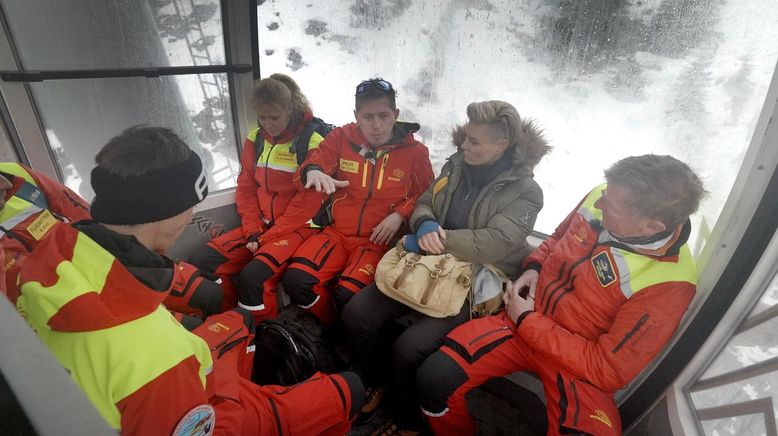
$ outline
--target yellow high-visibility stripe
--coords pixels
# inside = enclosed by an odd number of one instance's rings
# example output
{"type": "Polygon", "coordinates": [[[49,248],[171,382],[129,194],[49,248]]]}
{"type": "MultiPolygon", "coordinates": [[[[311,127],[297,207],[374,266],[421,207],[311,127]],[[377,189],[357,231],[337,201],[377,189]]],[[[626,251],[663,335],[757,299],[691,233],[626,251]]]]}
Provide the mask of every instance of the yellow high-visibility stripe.
{"type": "Polygon", "coordinates": [[[52,330],[47,323],[61,307],[79,296],[92,292],[101,293],[115,258],[83,233],[77,237],[72,260],[64,260],[56,266],[57,282],[48,287],[36,281],[22,283],[22,293],[17,302],[17,306],[41,340],[68,371],[109,425],[118,429],[121,422],[121,415],[116,404],[165,372],[192,355],[200,362],[199,377],[204,388],[212,362],[207,344],[200,338],[184,329],[162,305],[152,312],[139,318],[110,328],[84,332],[61,332],[52,330]]]}
{"type": "Polygon", "coordinates": [[[9,162],[0,163],[0,171],[24,178],[25,180],[35,186],[38,186],[31,174],[27,171],[22,166],[17,163],[9,162]]]}
{"type": "Polygon", "coordinates": [[[247,139],[252,142],[256,142],[256,140],[259,130],[260,132],[260,127],[257,127],[253,129],[247,134],[247,139]]]}
{"type": "Polygon", "coordinates": [[[448,180],[449,180],[448,176],[444,176],[439,179],[435,184],[433,188],[432,197],[432,201],[434,205],[434,203],[436,194],[437,194],[448,184],[448,180]]]}
{"type": "Polygon", "coordinates": [[[377,187],[380,191],[382,184],[384,173],[385,168],[387,164],[389,158],[389,154],[385,154],[383,158],[383,162],[380,168],[379,175],[379,179],[377,187]]]}
{"type": "Polygon", "coordinates": [[[367,180],[367,176],[368,168],[369,161],[366,159],[364,163],[364,167],[362,181],[362,187],[366,187],[367,180]]]}
{"type": "Polygon", "coordinates": [[[687,245],[683,245],[680,250],[677,262],[667,261],[663,262],[650,257],[627,251],[619,248],[611,247],[611,253],[619,271],[620,285],[623,294],[628,298],[649,287],[660,283],[671,282],[687,282],[693,285],[697,284],[698,272],[695,260],[687,245]]]}

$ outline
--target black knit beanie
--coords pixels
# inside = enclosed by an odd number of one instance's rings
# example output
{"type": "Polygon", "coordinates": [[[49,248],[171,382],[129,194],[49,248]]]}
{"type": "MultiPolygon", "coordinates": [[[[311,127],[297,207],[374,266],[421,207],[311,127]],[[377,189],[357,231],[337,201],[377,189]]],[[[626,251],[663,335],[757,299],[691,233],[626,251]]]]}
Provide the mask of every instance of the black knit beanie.
{"type": "Polygon", "coordinates": [[[94,220],[100,223],[122,225],[131,225],[155,222],[178,215],[203,200],[208,194],[207,178],[201,161],[197,153],[191,153],[189,159],[171,167],[152,171],[140,176],[121,177],[110,173],[100,166],[95,167],[91,173],[91,184],[96,194],[91,207],[91,214],[94,220]]]}

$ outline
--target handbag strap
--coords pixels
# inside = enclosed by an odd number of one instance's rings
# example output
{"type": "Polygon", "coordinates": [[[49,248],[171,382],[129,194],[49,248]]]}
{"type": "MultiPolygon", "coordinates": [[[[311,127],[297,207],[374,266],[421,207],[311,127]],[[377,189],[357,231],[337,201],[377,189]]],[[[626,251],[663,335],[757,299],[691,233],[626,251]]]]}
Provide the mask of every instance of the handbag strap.
{"type": "Polygon", "coordinates": [[[403,264],[403,268],[402,272],[398,275],[394,283],[394,289],[399,289],[402,284],[413,268],[421,257],[419,254],[414,253],[410,253],[402,259],[403,264]]]}
{"type": "Polygon", "coordinates": [[[434,270],[429,274],[432,279],[429,283],[421,299],[421,304],[423,305],[427,303],[430,296],[435,287],[436,282],[437,282],[441,272],[442,272],[448,257],[444,255],[435,266],[434,270]]]}

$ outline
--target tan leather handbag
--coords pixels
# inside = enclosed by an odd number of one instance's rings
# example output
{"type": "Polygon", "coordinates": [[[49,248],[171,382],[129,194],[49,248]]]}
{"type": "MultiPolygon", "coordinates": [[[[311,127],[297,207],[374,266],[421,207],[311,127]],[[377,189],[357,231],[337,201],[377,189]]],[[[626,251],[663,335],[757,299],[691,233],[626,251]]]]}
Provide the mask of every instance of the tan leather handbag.
{"type": "Polygon", "coordinates": [[[400,248],[396,247],[386,253],[376,268],[375,279],[378,288],[387,296],[431,317],[443,318],[455,315],[459,313],[471,290],[473,269],[472,263],[462,261],[450,254],[434,255],[423,255],[407,252],[400,248]]]}

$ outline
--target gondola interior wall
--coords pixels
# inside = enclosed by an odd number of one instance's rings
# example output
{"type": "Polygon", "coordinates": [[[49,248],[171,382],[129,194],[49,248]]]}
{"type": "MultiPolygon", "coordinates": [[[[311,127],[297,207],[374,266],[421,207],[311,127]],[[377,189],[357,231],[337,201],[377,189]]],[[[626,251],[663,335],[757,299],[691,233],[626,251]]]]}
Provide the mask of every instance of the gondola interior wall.
{"type": "MultiPolygon", "coordinates": [[[[89,200],[94,196],[89,179],[95,154],[106,141],[135,123],[172,127],[205,161],[211,193],[170,254],[185,259],[198,244],[239,224],[234,202],[243,138],[257,124],[249,99],[255,79],[279,72],[293,76],[309,98],[316,115],[337,126],[353,121],[353,87],[366,77],[384,77],[396,85],[401,119],[422,124],[417,138],[428,145],[434,169],[438,172],[451,152],[450,127],[465,120],[464,107],[471,101],[498,99],[513,102],[522,116],[536,120],[555,150],[535,170],[535,178],[544,190],[544,207],[534,228],[539,239],[549,235],[590,186],[603,182],[603,169],[626,155],[671,154],[688,163],[703,178],[709,193],[700,211],[693,216],[692,252],[697,256],[702,274],[697,296],[674,343],[682,346],[697,315],[723,317],[726,308],[708,309],[718,298],[734,301],[773,236],[775,226],[754,226],[751,219],[775,219],[771,213],[763,213],[777,157],[763,151],[778,144],[765,142],[774,138],[778,21],[776,0],[233,0],[0,0],[0,121],[0,160],[22,162],[60,181],[89,200]],[[744,275],[734,290],[715,288],[735,254],[749,251],[739,243],[748,229],[764,242],[753,261],[730,273],[744,275]]],[[[706,419],[695,410],[775,397],[778,386],[774,364],[778,354],[778,317],[762,315],[758,324],[744,326],[700,379],[755,365],[770,368],[715,394],[692,393],[685,397],[697,430],[709,435],[770,434],[769,419],[778,416],[778,401],[772,400],[773,417],[752,413],[706,419]]],[[[616,398],[630,417],[627,434],[669,434],[671,421],[685,410],[663,395],[719,320],[708,321],[696,346],[681,358],[666,350],[677,371],[661,380],[652,377],[664,356],[616,398]],[[640,385],[646,380],[655,385],[655,394],[640,385]],[[630,397],[636,392],[646,397],[641,403],[630,397]]],[[[752,317],[778,308],[778,288],[773,285],[753,295],[752,317]]],[[[493,395],[510,395],[511,390],[496,390],[493,395]]]]}

